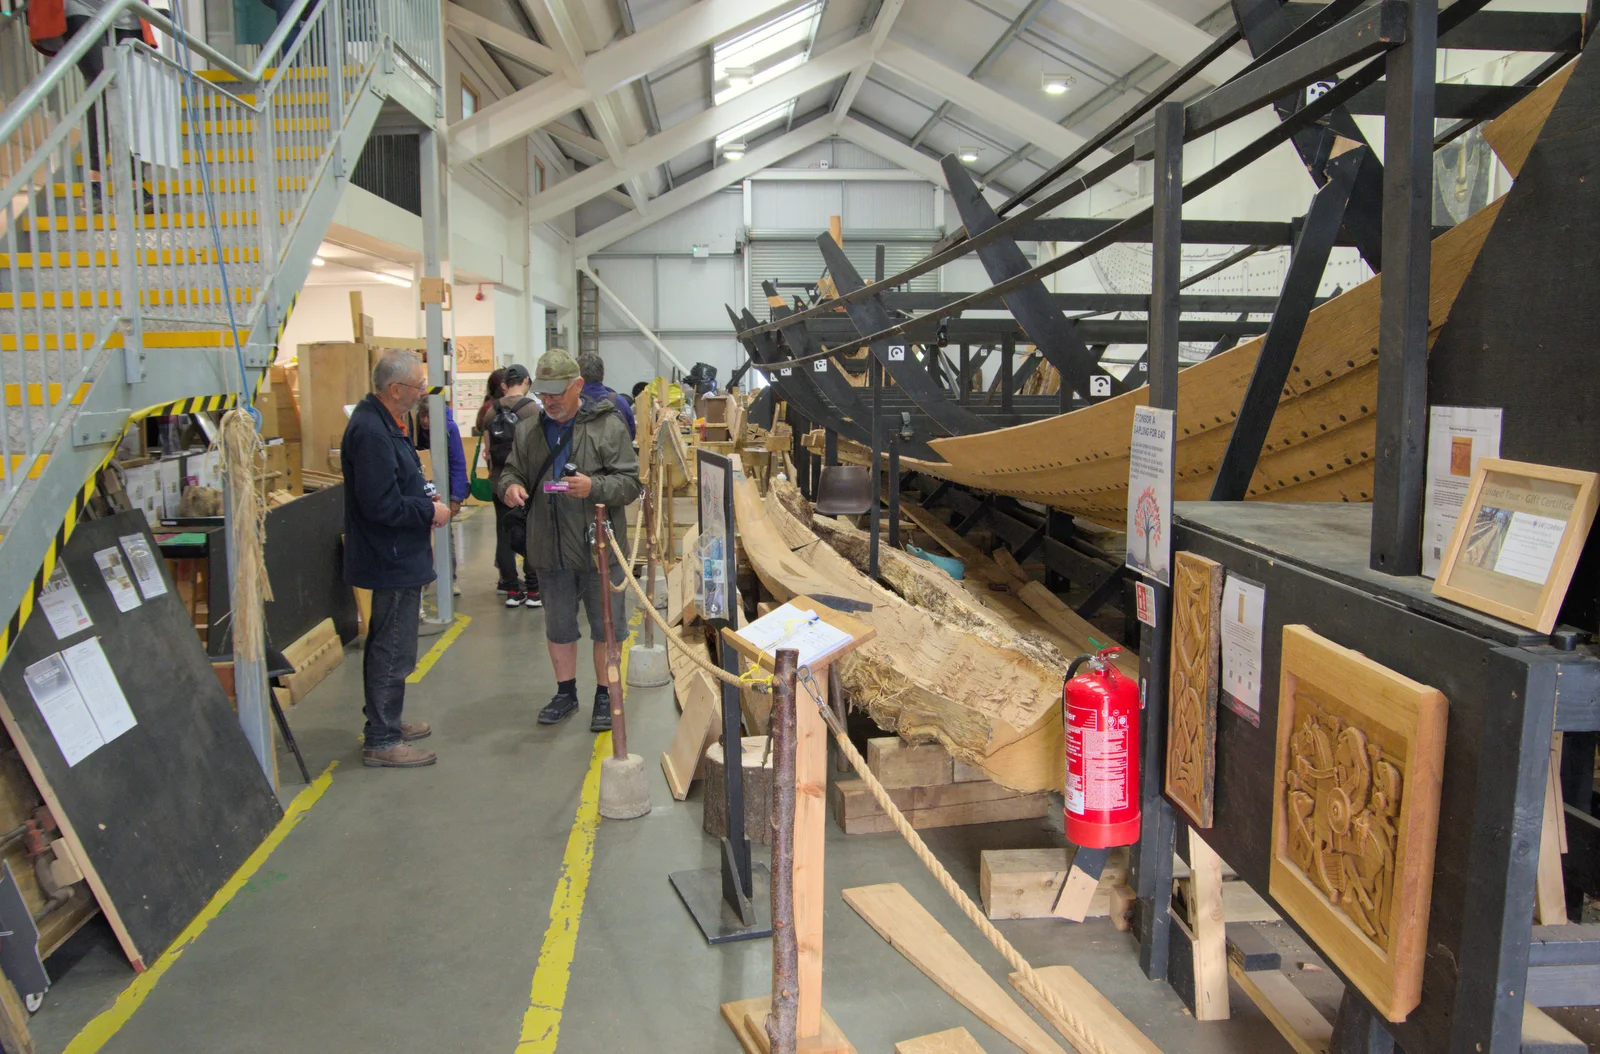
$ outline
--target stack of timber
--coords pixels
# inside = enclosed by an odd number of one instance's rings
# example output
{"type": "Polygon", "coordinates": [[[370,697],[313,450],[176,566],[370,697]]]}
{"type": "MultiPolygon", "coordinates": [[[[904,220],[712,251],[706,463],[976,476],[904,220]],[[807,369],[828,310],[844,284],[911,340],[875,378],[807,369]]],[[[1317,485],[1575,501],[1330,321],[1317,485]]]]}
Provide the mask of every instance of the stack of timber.
{"type": "Polygon", "coordinates": [[[736,519],[744,551],[763,585],[779,601],[801,594],[847,602],[852,615],[874,626],[878,637],[839,663],[840,680],[852,701],[867,711],[881,728],[907,738],[938,740],[953,756],[977,768],[1003,787],[1025,792],[1059,789],[1063,778],[1062,731],[1058,712],[1061,684],[1070,657],[1044,638],[1019,633],[941,575],[937,576],[907,555],[887,549],[884,576],[910,595],[893,592],[871,581],[785,506],[781,481],[763,498],[750,478],[739,474],[734,485],[736,519]]]}
{"type": "MultiPolygon", "coordinates": [[[[952,758],[938,743],[909,744],[893,736],[868,741],[867,765],[914,828],[919,829],[1042,817],[1049,811],[1049,797],[1044,793],[1017,793],[986,778],[980,770],[952,758]]],[[[895,830],[886,812],[880,808],[861,778],[837,781],[829,787],[830,806],[837,823],[846,834],[879,833],[895,830]]]]}

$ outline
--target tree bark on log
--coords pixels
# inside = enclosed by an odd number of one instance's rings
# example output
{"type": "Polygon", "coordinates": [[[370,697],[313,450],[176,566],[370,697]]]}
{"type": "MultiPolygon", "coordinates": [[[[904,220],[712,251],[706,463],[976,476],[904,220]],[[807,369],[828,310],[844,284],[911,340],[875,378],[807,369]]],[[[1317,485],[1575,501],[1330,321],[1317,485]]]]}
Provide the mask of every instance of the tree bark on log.
{"type": "Polygon", "coordinates": [[[793,1054],[796,1048],[798,1027],[798,999],[799,945],[795,926],[793,881],[797,775],[796,676],[797,650],[783,649],[775,653],[775,701],[772,719],[773,787],[770,825],[771,845],[771,915],[773,930],[772,1008],[766,1026],[772,1054],[793,1054]]]}

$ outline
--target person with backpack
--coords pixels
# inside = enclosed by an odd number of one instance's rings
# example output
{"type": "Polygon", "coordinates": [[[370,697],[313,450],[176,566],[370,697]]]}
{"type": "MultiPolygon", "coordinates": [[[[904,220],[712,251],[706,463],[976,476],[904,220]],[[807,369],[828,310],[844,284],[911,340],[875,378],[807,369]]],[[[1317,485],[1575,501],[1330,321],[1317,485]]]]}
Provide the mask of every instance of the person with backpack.
{"type": "Polygon", "coordinates": [[[528,395],[532,380],[526,366],[515,364],[505,368],[502,379],[504,393],[483,427],[489,458],[489,478],[495,488],[496,551],[495,560],[499,575],[498,592],[506,597],[506,608],[542,607],[539,580],[531,560],[523,553],[523,574],[520,580],[517,571],[517,550],[513,548],[508,519],[512,514],[512,508],[502,500],[499,482],[503,471],[512,454],[520,423],[541,413],[539,402],[528,395]]]}
{"type": "MultiPolygon", "coordinates": [[[[514,508],[527,508],[527,563],[537,569],[546,596],[545,633],[558,692],[538,714],[538,724],[554,725],[578,710],[577,682],[580,598],[586,611],[597,685],[589,730],[597,733],[611,728],[602,590],[622,586],[624,570],[620,562],[611,562],[609,584],[597,570],[592,538],[597,504],[604,504],[612,531],[619,541],[628,538],[626,509],[641,493],[638,457],[615,401],[588,397],[578,363],[565,349],[552,348],[539,359],[533,387],[542,403],[542,415],[518,430],[514,449],[496,488],[501,500],[514,508]]],[[[626,592],[611,597],[612,630],[619,641],[628,636],[626,592]]]]}

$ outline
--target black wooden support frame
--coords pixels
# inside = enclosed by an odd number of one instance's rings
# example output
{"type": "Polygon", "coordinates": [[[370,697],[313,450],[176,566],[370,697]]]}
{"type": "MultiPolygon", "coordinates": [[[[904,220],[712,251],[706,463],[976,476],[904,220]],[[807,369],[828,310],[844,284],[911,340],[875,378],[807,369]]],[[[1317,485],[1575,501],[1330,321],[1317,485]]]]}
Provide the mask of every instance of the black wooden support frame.
{"type": "MultiPolygon", "coordinates": [[[[1155,582],[1154,626],[1140,624],[1141,758],[1141,833],[1130,862],[1137,900],[1136,917],[1140,939],[1139,964],[1148,978],[1163,979],[1167,973],[1175,815],[1154,775],[1162,771],[1165,753],[1167,684],[1170,655],[1171,594],[1169,588],[1155,582]]],[[[1149,406],[1177,410],[1179,345],[1177,326],[1177,303],[1181,257],[1181,218],[1183,198],[1182,157],[1185,115],[1181,104],[1169,102],[1156,107],[1153,129],[1153,269],[1149,317],[1149,406]]]]}
{"type": "Polygon", "coordinates": [[[1210,501],[1244,501],[1297,350],[1336,235],[1341,226],[1358,168],[1368,151],[1366,147],[1358,147],[1329,162],[1329,180],[1315,195],[1289,266],[1280,297],[1211,490],[1210,501]]]}
{"type": "Polygon", "coordinates": [[[1371,567],[1393,575],[1415,575],[1421,570],[1422,498],[1427,418],[1427,369],[1433,184],[1433,146],[1436,39],[1439,18],[1437,0],[1412,0],[1408,8],[1407,41],[1389,54],[1386,76],[1385,165],[1383,188],[1383,264],[1380,275],[1379,375],[1376,420],[1371,567]]]}

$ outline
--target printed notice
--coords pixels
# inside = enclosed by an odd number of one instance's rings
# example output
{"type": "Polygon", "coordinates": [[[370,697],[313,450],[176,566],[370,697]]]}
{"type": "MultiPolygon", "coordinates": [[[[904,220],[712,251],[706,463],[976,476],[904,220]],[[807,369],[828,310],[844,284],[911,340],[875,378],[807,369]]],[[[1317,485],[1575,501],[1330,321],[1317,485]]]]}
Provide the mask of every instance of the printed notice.
{"type": "Polygon", "coordinates": [[[103,745],[104,741],[62,655],[58,653],[49,656],[26,668],[24,675],[25,682],[69,767],[74,766],[103,745]]]}
{"type": "Polygon", "coordinates": [[[1437,577],[1444,552],[1449,543],[1478,461],[1482,457],[1499,457],[1502,417],[1501,408],[1434,406],[1430,408],[1430,421],[1424,515],[1423,576],[1437,577]]]}
{"type": "Polygon", "coordinates": [[[797,665],[804,666],[848,644],[853,638],[847,633],[821,620],[815,611],[806,611],[787,603],[738,630],[739,635],[763,651],[773,653],[782,648],[794,648],[798,653],[797,665]]]}
{"type": "Polygon", "coordinates": [[[118,548],[112,547],[95,552],[95,560],[119,611],[126,612],[141,605],[141,599],[126,565],[122,551],[118,548]]]}
{"type": "Polygon", "coordinates": [[[1222,619],[1220,632],[1222,646],[1221,669],[1223,702],[1233,711],[1259,729],[1264,613],[1264,586],[1228,572],[1225,581],[1222,603],[1222,619]]]}
{"type": "Polygon", "coordinates": [[[1511,514],[1509,526],[1505,532],[1494,567],[1497,573],[1513,576],[1542,586],[1548,578],[1567,524],[1562,520],[1518,511],[1511,514]]]}
{"type": "Polygon", "coordinates": [[[59,559],[39,595],[39,604],[59,641],[91,627],[93,624],[80,595],[62,563],[59,559]]]}
{"type": "Polygon", "coordinates": [[[103,741],[109,743],[138,724],[117,678],[108,661],[98,637],[94,637],[64,650],[61,654],[103,741]]]}
{"type": "Polygon", "coordinates": [[[167,589],[161,568],[152,552],[147,538],[142,533],[118,537],[143,598],[149,600],[166,593],[167,589]]]}
{"type": "Polygon", "coordinates": [[[1152,628],[1156,628],[1155,611],[1155,602],[1153,586],[1141,581],[1135,581],[1136,611],[1138,621],[1152,628]]]}
{"type": "Polygon", "coordinates": [[[1171,546],[1175,412],[1142,406],[1135,408],[1131,440],[1127,527],[1126,566],[1170,586],[1171,546]]]}

